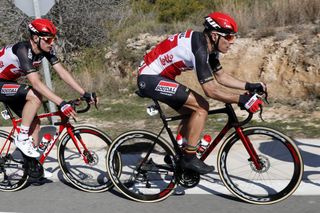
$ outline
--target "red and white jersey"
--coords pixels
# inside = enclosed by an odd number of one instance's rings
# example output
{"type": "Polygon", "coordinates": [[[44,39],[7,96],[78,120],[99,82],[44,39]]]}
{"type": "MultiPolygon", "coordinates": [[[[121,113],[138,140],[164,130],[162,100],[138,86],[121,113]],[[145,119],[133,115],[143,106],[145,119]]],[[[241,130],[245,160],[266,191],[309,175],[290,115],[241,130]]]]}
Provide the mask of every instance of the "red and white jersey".
{"type": "Polygon", "coordinates": [[[14,81],[21,76],[27,75],[32,72],[36,72],[41,63],[42,57],[46,57],[52,65],[58,63],[59,61],[55,54],[53,50],[49,53],[35,54],[32,50],[30,42],[19,42],[13,45],[9,45],[1,49],[0,50],[0,80],[2,79],[12,81],[14,81]]]}
{"type": "Polygon", "coordinates": [[[194,69],[197,73],[200,84],[213,79],[212,73],[222,69],[218,57],[218,52],[214,52],[210,58],[207,49],[207,42],[203,33],[190,30],[188,31],[169,36],[168,38],[160,43],[148,53],[144,56],[144,60],[139,69],[139,75],[160,75],[174,80],[176,76],[181,74],[181,72],[194,69]]]}
{"type": "Polygon", "coordinates": [[[182,33],[177,34],[170,36],[165,40],[158,45],[147,54],[145,55],[144,60],[145,64],[139,69],[139,74],[152,75],[159,75],[167,77],[173,79],[183,71],[193,69],[195,64],[195,60],[194,56],[192,52],[191,42],[191,38],[193,31],[189,30],[189,31],[182,33]]]}
{"type": "Polygon", "coordinates": [[[18,58],[12,51],[12,46],[8,46],[0,50],[0,78],[7,79],[5,80],[9,80],[13,79],[14,80],[22,75],[22,73],[20,67],[19,69],[20,65],[18,58]]]}

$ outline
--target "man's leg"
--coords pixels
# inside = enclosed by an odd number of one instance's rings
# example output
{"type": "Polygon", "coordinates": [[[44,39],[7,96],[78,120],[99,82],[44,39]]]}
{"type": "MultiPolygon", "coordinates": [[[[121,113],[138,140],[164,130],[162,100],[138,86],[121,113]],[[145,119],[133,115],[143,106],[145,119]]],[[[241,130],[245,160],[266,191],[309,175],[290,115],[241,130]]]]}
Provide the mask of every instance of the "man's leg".
{"type": "Polygon", "coordinates": [[[30,130],[29,131],[29,135],[32,135],[34,141],[33,142],[35,147],[38,147],[40,141],[39,137],[40,127],[40,119],[36,117],[31,124],[30,130]]]}
{"type": "Polygon", "coordinates": [[[198,172],[201,174],[205,174],[210,172],[214,170],[214,167],[206,165],[205,163],[198,159],[196,155],[198,142],[202,131],[203,131],[206,120],[208,115],[209,105],[207,101],[201,96],[195,92],[191,92],[188,97],[188,98],[183,107],[192,110],[191,115],[187,123],[184,121],[181,123],[182,125],[180,129],[182,135],[183,133],[187,139],[187,144],[184,148],[185,153],[183,157],[181,162],[182,167],[198,172]]]}
{"type": "Polygon", "coordinates": [[[23,108],[22,113],[22,118],[21,127],[20,125],[21,130],[17,137],[15,141],[17,147],[25,154],[31,157],[38,157],[39,153],[34,148],[32,142],[33,141],[29,139],[29,131],[35,136],[36,142],[37,144],[38,142],[38,138],[39,128],[36,119],[35,120],[34,128],[30,131],[30,127],[35,117],[37,112],[41,105],[41,98],[40,94],[35,91],[31,89],[30,89],[27,94],[26,98],[26,102],[23,108]]]}
{"type": "Polygon", "coordinates": [[[187,100],[182,109],[183,110],[179,110],[179,113],[190,113],[191,116],[187,119],[183,120],[180,124],[178,128],[180,133],[187,138],[188,142],[188,145],[192,146],[196,146],[198,143],[201,134],[204,128],[205,123],[207,118],[209,106],[208,102],[201,96],[195,92],[191,92],[187,100]]]}

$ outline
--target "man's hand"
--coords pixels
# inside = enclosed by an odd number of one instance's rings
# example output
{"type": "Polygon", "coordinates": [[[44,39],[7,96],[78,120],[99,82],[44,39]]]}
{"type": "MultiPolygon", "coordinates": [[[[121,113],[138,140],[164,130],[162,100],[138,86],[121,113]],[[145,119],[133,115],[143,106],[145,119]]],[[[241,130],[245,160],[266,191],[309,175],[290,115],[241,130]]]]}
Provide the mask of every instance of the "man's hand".
{"type": "Polygon", "coordinates": [[[64,102],[63,100],[59,106],[60,110],[65,116],[70,117],[76,118],[76,113],[71,105],[65,101],[64,102]]]}
{"type": "Polygon", "coordinates": [[[259,111],[260,107],[263,103],[263,102],[260,98],[259,99],[255,93],[255,95],[247,94],[243,94],[245,95],[240,95],[239,101],[238,105],[242,108],[240,109],[245,109],[249,112],[251,113],[255,113],[255,112],[259,111]]]}
{"type": "Polygon", "coordinates": [[[255,83],[251,83],[247,82],[245,86],[245,90],[247,90],[251,92],[265,92],[267,91],[267,87],[266,84],[262,83],[264,82],[255,83]]]}
{"type": "Polygon", "coordinates": [[[95,92],[91,93],[87,92],[86,91],[82,97],[86,100],[87,103],[91,104],[96,103],[96,104],[98,103],[98,99],[95,92]]]}

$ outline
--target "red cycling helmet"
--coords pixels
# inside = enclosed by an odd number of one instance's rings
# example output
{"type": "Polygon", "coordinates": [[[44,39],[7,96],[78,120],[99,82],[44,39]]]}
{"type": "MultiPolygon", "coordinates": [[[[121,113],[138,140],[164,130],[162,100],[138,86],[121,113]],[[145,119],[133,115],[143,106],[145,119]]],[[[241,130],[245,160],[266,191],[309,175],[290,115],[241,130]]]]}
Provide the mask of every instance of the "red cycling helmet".
{"type": "Polygon", "coordinates": [[[237,24],[233,18],[226,14],[218,12],[214,12],[205,17],[205,22],[202,24],[204,25],[206,30],[210,30],[208,31],[214,30],[221,33],[228,34],[235,34],[239,31],[238,30],[237,24]]]}
{"type": "Polygon", "coordinates": [[[50,36],[54,37],[56,35],[57,31],[56,27],[54,25],[50,20],[46,19],[36,19],[32,21],[28,26],[30,33],[33,34],[41,36],[50,36]]]}

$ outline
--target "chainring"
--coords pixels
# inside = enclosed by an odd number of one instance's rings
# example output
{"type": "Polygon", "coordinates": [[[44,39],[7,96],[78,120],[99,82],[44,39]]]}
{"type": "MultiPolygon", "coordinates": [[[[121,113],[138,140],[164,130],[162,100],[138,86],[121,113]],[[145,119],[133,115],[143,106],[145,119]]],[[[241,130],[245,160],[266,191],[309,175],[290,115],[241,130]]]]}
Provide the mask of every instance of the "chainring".
{"type": "Polygon", "coordinates": [[[177,172],[177,180],[180,185],[186,188],[192,188],[199,184],[200,180],[200,174],[196,172],[189,170],[183,170],[179,172],[177,172]]]}

